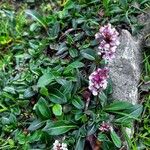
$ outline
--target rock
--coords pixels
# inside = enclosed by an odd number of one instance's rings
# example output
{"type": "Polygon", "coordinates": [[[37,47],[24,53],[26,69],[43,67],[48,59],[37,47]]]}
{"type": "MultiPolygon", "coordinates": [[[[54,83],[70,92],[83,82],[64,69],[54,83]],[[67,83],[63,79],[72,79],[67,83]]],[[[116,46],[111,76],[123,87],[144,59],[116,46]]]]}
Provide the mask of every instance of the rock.
{"type": "Polygon", "coordinates": [[[113,99],[122,100],[130,102],[134,104],[138,102],[138,85],[140,80],[141,70],[142,55],[141,50],[141,42],[135,40],[127,30],[122,30],[122,32],[120,36],[120,44],[118,48],[116,53],[116,57],[108,66],[110,69],[110,76],[112,80],[113,84],[113,93],[112,95],[113,99]]]}
{"type": "Polygon", "coordinates": [[[137,36],[138,40],[142,40],[143,42],[144,47],[150,47],[150,20],[149,22],[150,18],[150,10],[147,10],[146,13],[143,13],[141,14],[137,17],[139,24],[143,25],[144,27],[137,36]]]}
{"type": "MultiPolygon", "coordinates": [[[[141,32],[135,37],[134,37],[126,30],[122,30],[122,32],[120,36],[120,44],[118,48],[117,47],[116,57],[108,66],[110,69],[110,76],[112,80],[113,84],[113,93],[112,95],[113,99],[121,100],[130,102],[134,104],[138,103],[139,97],[138,90],[138,86],[140,81],[140,77],[142,72],[141,68],[142,64],[142,51],[143,47],[150,47],[150,20],[149,22],[150,16],[150,10],[148,14],[147,12],[147,15],[140,16],[139,21],[145,26],[141,32]],[[149,39],[146,38],[148,37],[149,39]]],[[[130,128],[126,128],[126,132],[129,138],[132,138],[134,134],[134,128],[133,126],[130,128]]],[[[127,146],[127,150],[131,149],[127,146]]],[[[127,144],[125,141],[125,145],[127,145],[127,144]]],[[[146,89],[147,91],[147,86],[146,89]]]]}

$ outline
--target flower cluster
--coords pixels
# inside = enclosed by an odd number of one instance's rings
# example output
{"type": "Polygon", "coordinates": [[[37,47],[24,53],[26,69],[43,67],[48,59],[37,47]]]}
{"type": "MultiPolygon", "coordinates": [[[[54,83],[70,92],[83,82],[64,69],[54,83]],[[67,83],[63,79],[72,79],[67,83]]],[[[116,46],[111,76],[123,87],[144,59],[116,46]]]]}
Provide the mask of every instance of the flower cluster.
{"type": "Polygon", "coordinates": [[[105,89],[106,89],[107,85],[107,80],[109,76],[108,77],[108,72],[109,72],[107,68],[103,68],[103,69],[98,68],[97,70],[92,73],[89,77],[89,89],[92,93],[94,96],[98,95],[98,93],[105,89]]]}
{"type": "Polygon", "coordinates": [[[54,140],[56,141],[53,143],[53,150],[68,150],[67,145],[68,144],[63,143],[61,144],[58,140],[54,140]]]}
{"type": "Polygon", "coordinates": [[[119,41],[118,36],[119,34],[116,29],[111,27],[111,24],[107,24],[109,25],[106,25],[100,28],[99,32],[95,34],[95,38],[97,39],[99,43],[99,48],[98,46],[99,52],[98,50],[98,55],[101,55],[103,59],[109,62],[110,61],[114,58],[115,58],[115,54],[117,46],[119,45],[119,41]]]}
{"type": "Polygon", "coordinates": [[[103,121],[99,128],[100,131],[102,132],[106,132],[110,131],[111,128],[109,124],[104,122],[103,121]]]}
{"type": "MultiPolygon", "coordinates": [[[[111,27],[111,23],[100,28],[99,32],[97,34],[96,32],[95,38],[98,40],[99,44],[99,48],[98,46],[99,52],[98,50],[98,55],[101,55],[104,60],[108,62],[110,62],[115,56],[116,49],[120,42],[118,36],[119,34],[116,29],[111,27]]],[[[100,68],[95,71],[89,76],[89,89],[95,97],[98,93],[105,89],[106,89],[107,86],[108,70],[107,68],[101,69],[100,68]]]]}

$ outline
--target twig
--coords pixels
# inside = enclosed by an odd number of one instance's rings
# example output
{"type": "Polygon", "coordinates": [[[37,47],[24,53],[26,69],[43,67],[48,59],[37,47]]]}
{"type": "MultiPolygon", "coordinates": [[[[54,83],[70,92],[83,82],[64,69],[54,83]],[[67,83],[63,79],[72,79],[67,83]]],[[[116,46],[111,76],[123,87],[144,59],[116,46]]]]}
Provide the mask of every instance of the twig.
{"type": "Polygon", "coordinates": [[[65,36],[69,33],[73,32],[74,31],[78,31],[83,30],[81,28],[73,29],[75,28],[71,28],[67,30],[66,29],[65,33],[64,33],[60,36],[59,41],[60,41],[65,38],[65,36]]]}

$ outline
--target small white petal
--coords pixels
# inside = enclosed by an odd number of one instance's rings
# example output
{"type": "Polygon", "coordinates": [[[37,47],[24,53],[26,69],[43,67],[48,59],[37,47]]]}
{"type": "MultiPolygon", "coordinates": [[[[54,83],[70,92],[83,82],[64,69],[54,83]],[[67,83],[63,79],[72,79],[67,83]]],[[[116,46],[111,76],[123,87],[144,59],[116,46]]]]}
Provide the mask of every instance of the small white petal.
{"type": "Polygon", "coordinates": [[[106,89],[107,87],[107,82],[108,81],[104,80],[103,87],[103,89],[106,89]]]}
{"type": "Polygon", "coordinates": [[[103,32],[105,28],[103,27],[101,27],[99,31],[102,32],[103,32]]]}
{"type": "Polygon", "coordinates": [[[62,147],[65,148],[67,147],[67,144],[66,143],[62,143],[62,147]]]}
{"type": "Polygon", "coordinates": [[[101,52],[98,52],[98,55],[102,55],[101,52]]]}
{"type": "Polygon", "coordinates": [[[95,39],[99,39],[101,35],[100,33],[96,33],[95,35],[95,39]]]}
{"type": "Polygon", "coordinates": [[[109,49],[113,52],[117,52],[116,51],[117,46],[114,46],[109,49]]]}
{"type": "Polygon", "coordinates": [[[93,79],[92,75],[90,75],[89,78],[89,80],[93,79]]]}
{"type": "Polygon", "coordinates": [[[95,86],[98,90],[100,87],[97,83],[95,86]]]}
{"type": "Polygon", "coordinates": [[[110,47],[110,45],[109,44],[105,44],[104,47],[104,49],[109,49],[110,47]]]}
{"type": "Polygon", "coordinates": [[[119,40],[117,40],[116,43],[117,47],[120,43],[119,40]]]}
{"type": "Polygon", "coordinates": [[[92,91],[92,94],[95,96],[99,95],[98,94],[98,92],[96,91],[92,91]]]}

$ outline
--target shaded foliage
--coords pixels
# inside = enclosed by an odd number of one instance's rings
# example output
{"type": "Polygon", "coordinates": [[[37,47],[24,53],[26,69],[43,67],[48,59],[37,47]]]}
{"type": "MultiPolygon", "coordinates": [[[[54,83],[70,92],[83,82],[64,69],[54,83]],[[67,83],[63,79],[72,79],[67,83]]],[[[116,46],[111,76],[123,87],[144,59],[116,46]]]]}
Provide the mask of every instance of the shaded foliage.
{"type": "Polygon", "coordinates": [[[135,17],[143,8],[147,1],[139,1],[137,9],[132,1],[116,1],[116,2],[105,0],[101,1],[97,0],[92,1],[88,0],[79,0],[77,1],[67,0],[43,3],[38,2],[35,10],[31,10],[37,1],[22,1],[29,3],[14,3],[17,5],[12,5],[8,2],[1,2],[0,11],[1,22],[0,25],[0,88],[0,149],[50,149],[55,139],[65,137],[64,141],[68,144],[69,149],[73,149],[80,150],[84,149],[85,142],[92,146],[91,141],[87,139],[88,136],[93,135],[102,142],[101,146],[106,149],[121,147],[121,142],[119,137],[116,133],[118,128],[131,126],[133,120],[137,120],[142,110],[142,106],[118,102],[113,103],[109,96],[112,91],[111,83],[107,89],[96,98],[90,95],[90,103],[87,110],[87,100],[86,96],[89,91],[87,90],[88,84],[88,76],[97,67],[103,66],[104,62],[96,55],[96,51],[97,43],[94,37],[100,26],[108,22],[114,23],[119,29],[122,22],[134,32],[134,29],[140,27],[135,17]],[[98,128],[103,121],[109,121],[114,128],[113,132],[100,135],[98,128]]]}

